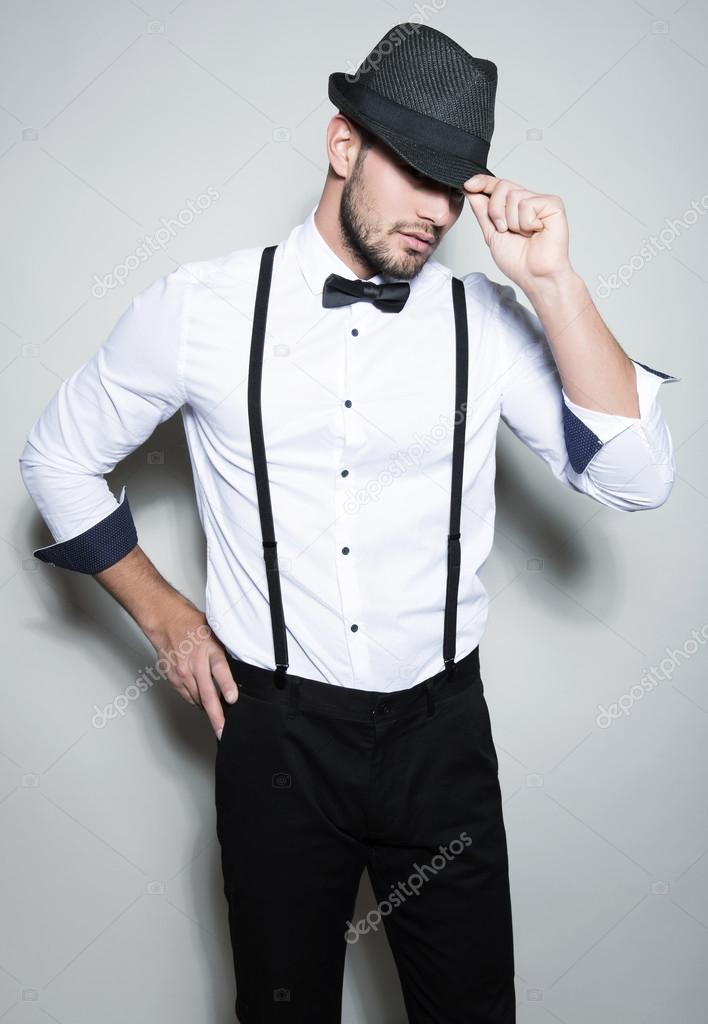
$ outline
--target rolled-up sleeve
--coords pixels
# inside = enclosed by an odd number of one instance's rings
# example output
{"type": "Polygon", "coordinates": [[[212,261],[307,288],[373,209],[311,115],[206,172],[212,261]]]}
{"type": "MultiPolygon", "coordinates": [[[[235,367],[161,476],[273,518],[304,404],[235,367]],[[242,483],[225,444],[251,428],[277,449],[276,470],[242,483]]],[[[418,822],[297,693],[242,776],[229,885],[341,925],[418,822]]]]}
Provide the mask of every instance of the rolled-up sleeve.
{"type": "Polygon", "coordinates": [[[501,418],[520,439],[545,462],[559,481],[599,502],[619,510],[634,511],[658,507],[667,500],[675,479],[675,460],[671,435],[659,405],[658,392],[662,383],[682,379],[629,357],[634,365],[640,415],[636,417],[620,416],[586,408],[570,400],[563,389],[560,375],[542,325],[537,315],[519,302],[512,287],[494,282],[497,297],[493,318],[500,358],[501,418]]]}
{"type": "Polygon", "coordinates": [[[56,542],[32,551],[36,559],[82,573],[95,574],[115,563],[137,545],[137,534],[124,487],[117,501],[103,476],[151,435],[157,425],[174,414],[187,400],[184,378],[185,349],[184,308],[186,283],[179,269],[159,279],[135,296],[99,349],[60,386],[31,429],[18,463],[24,484],[56,542]]]}

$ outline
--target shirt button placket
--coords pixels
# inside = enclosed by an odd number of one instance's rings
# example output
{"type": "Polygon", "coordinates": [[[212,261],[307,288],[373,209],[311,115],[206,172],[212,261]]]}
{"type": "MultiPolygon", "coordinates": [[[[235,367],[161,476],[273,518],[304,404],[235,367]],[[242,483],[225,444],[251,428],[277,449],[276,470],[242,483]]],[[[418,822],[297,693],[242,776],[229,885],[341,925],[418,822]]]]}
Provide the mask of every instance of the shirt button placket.
{"type": "Polygon", "coordinates": [[[356,388],[357,373],[351,374],[350,367],[357,364],[357,348],[354,339],[360,338],[360,328],[352,325],[360,320],[361,311],[357,303],[349,305],[349,326],[345,327],[342,349],[343,366],[341,375],[344,419],[344,442],[341,449],[336,481],[338,499],[336,505],[337,519],[335,525],[337,571],[342,599],[342,608],[351,661],[354,667],[354,685],[361,685],[360,680],[364,677],[368,661],[361,631],[363,627],[359,588],[356,573],[356,557],[357,551],[355,538],[356,498],[353,485],[356,475],[351,464],[357,434],[361,428],[351,416],[356,416],[354,398],[350,397],[352,390],[356,388]]]}

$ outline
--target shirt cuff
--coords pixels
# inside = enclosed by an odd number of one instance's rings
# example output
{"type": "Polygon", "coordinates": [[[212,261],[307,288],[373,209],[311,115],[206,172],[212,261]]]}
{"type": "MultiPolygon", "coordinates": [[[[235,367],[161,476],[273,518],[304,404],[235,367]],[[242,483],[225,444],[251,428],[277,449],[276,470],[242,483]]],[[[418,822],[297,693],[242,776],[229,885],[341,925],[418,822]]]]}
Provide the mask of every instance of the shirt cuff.
{"type": "Polygon", "coordinates": [[[640,417],[629,417],[588,409],[570,400],[562,388],[563,418],[566,445],[571,466],[577,472],[583,472],[590,461],[603,445],[632,425],[646,422],[661,384],[668,381],[680,381],[682,378],[665,373],[632,359],[634,365],[640,417]]]}
{"type": "Polygon", "coordinates": [[[33,550],[33,555],[40,560],[56,566],[92,575],[102,571],[122,558],[138,543],[137,533],[127,498],[125,496],[126,488],[124,485],[120,498],[120,503],[108,516],[73,538],[33,550]]]}

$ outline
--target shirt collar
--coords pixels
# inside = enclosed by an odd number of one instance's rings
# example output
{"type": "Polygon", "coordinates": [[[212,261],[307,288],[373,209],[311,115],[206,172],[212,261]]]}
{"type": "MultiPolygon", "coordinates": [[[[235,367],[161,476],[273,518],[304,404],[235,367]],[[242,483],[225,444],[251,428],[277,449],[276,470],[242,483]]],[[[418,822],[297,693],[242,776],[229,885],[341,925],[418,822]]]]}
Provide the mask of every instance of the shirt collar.
{"type": "MultiPolygon", "coordinates": [[[[322,294],[325,280],[330,273],[336,273],[351,280],[355,278],[354,272],[331,248],[320,232],[315,221],[316,205],[311,210],[304,222],[292,230],[289,240],[293,245],[296,257],[305,281],[313,294],[322,294]]],[[[421,290],[435,275],[435,270],[443,266],[436,261],[430,259],[418,274],[409,281],[411,288],[411,298],[414,291],[421,290]]],[[[378,284],[388,281],[403,280],[393,276],[382,274],[377,274],[366,280],[378,284]]]]}

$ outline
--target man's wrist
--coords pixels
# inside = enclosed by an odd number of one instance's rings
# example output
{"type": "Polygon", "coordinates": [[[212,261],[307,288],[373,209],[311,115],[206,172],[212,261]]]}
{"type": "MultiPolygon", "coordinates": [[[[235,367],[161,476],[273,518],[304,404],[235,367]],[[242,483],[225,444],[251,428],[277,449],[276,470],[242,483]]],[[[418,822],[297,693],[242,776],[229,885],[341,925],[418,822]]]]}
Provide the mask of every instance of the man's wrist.
{"type": "Polygon", "coordinates": [[[522,289],[534,307],[553,303],[559,300],[585,298],[587,291],[587,287],[582,277],[569,265],[567,268],[555,274],[533,279],[525,284],[522,289]]]}
{"type": "Polygon", "coordinates": [[[187,621],[192,621],[197,617],[203,617],[204,613],[190,600],[166,583],[155,595],[143,613],[132,613],[134,617],[150,642],[157,646],[169,636],[174,633],[174,626],[183,618],[187,621]]]}

